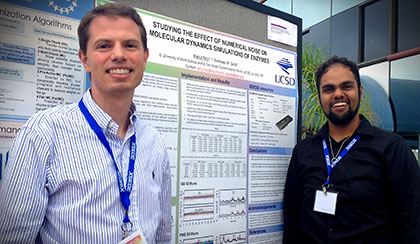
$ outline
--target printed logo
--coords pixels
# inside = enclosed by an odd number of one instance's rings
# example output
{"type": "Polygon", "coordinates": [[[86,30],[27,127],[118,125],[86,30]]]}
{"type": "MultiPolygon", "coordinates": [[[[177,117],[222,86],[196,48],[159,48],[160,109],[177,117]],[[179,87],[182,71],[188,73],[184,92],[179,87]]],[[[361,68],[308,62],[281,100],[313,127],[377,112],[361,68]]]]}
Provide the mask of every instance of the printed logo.
{"type": "Polygon", "coordinates": [[[67,13],[65,14],[69,14],[71,11],[74,12],[74,8],[78,6],[77,4],[77,0],[49,0],[49,6],[51,6],[54,10],[55,11],[60,12],[60,14],[67,13]]]}
{"type": "Polygon", "coordinates": [[[290,77],[290,72],[287,70],[293,68],[293,64],[290,62],[288,58],[283,58],[279,61],[275,63],[281,67],[281,68],[287,75],[282,74],[284,75],[277,74],[275,75],[274,80],[277,84],[278,83],[288,86],[295,86],[296,82],[294,78],[292,77],[290,77]]]}
{"type": "Polygon", "coordinates": [[[290,75],[291,74],[287,71],[289,68],[293,68],[293,66],[287,58],[282,58],[280,61],[276,62],[286,74],[290,75]]]}

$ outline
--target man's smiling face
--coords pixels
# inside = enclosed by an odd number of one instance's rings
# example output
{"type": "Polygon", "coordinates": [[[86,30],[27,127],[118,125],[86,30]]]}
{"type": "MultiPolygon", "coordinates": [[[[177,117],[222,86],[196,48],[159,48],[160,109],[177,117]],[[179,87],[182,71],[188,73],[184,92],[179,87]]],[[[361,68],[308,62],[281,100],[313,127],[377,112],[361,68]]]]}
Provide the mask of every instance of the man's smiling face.
{"type": "Polygon", "coordinates": [[[86,53],[79,52],[79,56],[86,70],[91,73],[92,89],[92,93],[110,94],[124,94],[127,92],[134,92],[134,90],[141,82],[146,65],[148,54],[148,50],[144,50],[139,29],[135,22],[129,18],[116,16],[99,16],[92,20],[89,30],[90,36],[87,45],[87,49],[86,53]]]}
{"type": "Polygon", "coordinates": [[[358,87],[357,82],[353,74],[349,68],[341,64],[335,64],[328,68],[328,69],[321,78],[320,83],[320,100],[321,106],[326,116],[333,124],[340,125],[347,125],[358,113],[359,106],[362,93],[362,87],[358,87]]]}

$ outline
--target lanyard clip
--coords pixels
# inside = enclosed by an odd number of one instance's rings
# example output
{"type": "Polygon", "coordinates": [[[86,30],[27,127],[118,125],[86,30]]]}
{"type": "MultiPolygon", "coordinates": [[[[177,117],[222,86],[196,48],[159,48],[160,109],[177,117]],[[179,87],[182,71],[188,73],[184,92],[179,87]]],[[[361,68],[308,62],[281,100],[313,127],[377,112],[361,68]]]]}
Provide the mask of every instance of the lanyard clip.
{"type": "Polygon", "coordinates": [[[330,184],[323,184],[322,187],[323,192],[326,196],[327,195],[327,191],[330,186],[330,184]]]}
{"type": "Polygon", "coordinates": [[[123,239],[127,238],[130,234],[132,230],[133,226],[133,223],[130,221],[126,222],[123,222],[121,226],[121,228],[123,232],[123,239]]]}
{"type": "Polygon", "coordinates": [[[322,189],[325,195],[327,195],[327,191],[330,186],[330,178],[329,174],[330,174],[329,172],[327,178],[325,182],[322,186],[322,189]]]}

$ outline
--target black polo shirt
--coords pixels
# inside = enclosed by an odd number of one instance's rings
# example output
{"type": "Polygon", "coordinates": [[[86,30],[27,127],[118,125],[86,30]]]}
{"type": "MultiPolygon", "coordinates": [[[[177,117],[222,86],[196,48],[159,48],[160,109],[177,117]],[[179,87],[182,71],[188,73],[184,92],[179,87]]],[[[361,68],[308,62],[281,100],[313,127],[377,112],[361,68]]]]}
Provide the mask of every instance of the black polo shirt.
{"type": "MultiPolygon", "coordinates": [[[[393,243],[420,243],[420,172],[418,164],[412,151],[401,137],[373,126],[361,115],[361,123],[353,135],[361,137],[350,150],[337,164],[331,172],[330,181],[332,185],[331,190],[338,192],[335,215],[314,212],[315,194],[316,190],[320,190],[327,177],[327,169],[321,141],[325,138],[329,146],[327,124],[314,136],[299,143],[294,149],[289,168],[285,187],[284,200],[284,236],[283,243],[292,244],[303,243],[307,244],[324,243],[370,243],[378,243],[382,244],[393,243]]],[[[342,142],[336,142],[332,140],[334,156],[337,152],[342,142]]],[[[345,144],[349,144],[351,137],[345,144]]]]}

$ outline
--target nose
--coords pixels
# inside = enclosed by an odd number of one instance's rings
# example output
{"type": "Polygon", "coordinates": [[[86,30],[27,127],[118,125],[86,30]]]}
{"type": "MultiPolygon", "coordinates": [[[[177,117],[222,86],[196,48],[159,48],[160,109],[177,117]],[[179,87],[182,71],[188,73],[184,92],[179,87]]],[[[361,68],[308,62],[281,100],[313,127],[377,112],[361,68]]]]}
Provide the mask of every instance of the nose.
{"type": "Polygon", "coordinates": [[[335,89],[334,94],[334,99],[342,99],[344,96],[344,91],[343,93],[342,89],[338,88],[339,89],[335,89]]]}
{"type": "Polygon", "coordinates": [[[112,50],[112,57],[111,57],[113,61],[124,61],[126,58],[124,47],[120,44],[115,44],[112,50]]]}

